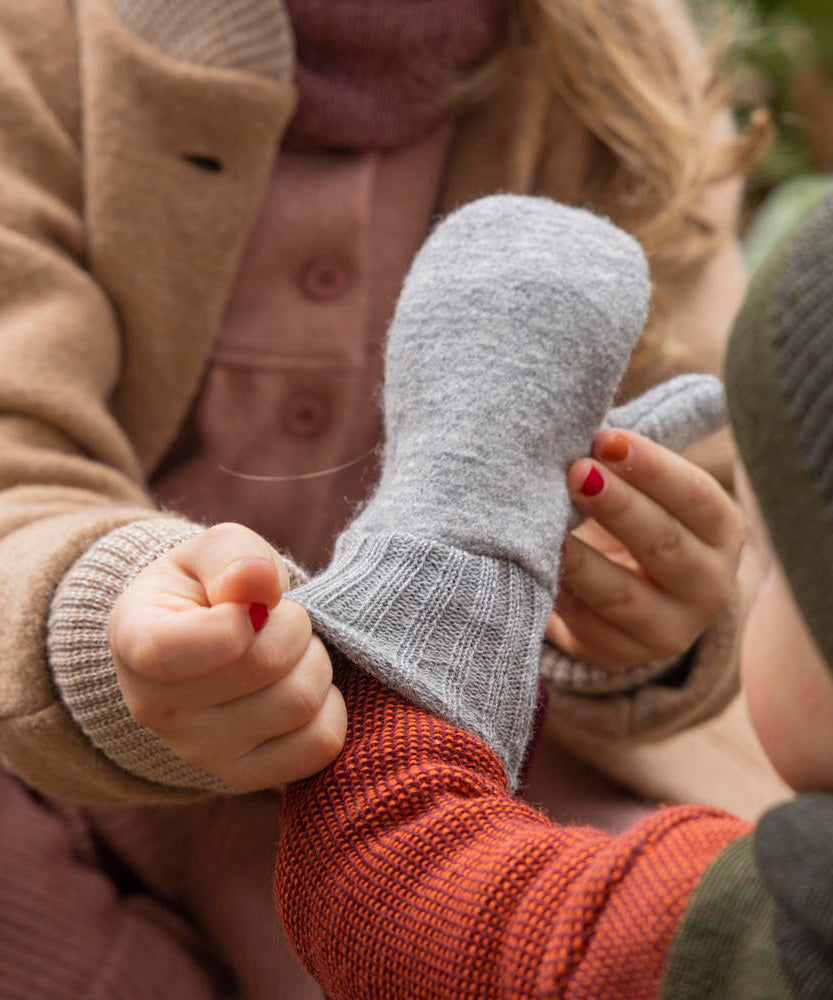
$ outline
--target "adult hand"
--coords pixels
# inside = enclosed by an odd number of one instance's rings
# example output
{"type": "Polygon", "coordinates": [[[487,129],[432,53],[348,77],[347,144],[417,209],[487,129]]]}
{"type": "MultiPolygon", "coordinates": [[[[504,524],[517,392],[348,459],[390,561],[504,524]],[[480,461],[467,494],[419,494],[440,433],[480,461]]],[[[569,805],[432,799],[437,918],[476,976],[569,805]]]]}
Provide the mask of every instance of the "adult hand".
{"type": "Polygon", "coordinates": [[[290,584],[286,567],[278,553],[260,536],[239,524],[218,525],[171,549],[141,572],[125,590],[113,610],[109,626],[109,640],[118,679],[127,707],[138,723],[154,731],[178,756],[240,791],[251,791],[285,784],[313,774],[331,762],[341,749],[346,731],[346,712],[340,692],[333,685],[330,659],[320,639],[313,635],[307,614],[298,604],[280,597],[290,584]]]}
{"type": "Polygon", "coordinates": [[[716,480],[698,466],[638,434],[620,430],[604,430],[595,439],[591,458],[580,459],[568,469],[568,485],[575,504],[589,519],[564,539],[560,590],[546,629],[547,639],[569,655],[605,668],[618,669],[683,654],[717,615],[726,608],[732,594],[744,535],[744,520],[738,507],[716,480]]]}

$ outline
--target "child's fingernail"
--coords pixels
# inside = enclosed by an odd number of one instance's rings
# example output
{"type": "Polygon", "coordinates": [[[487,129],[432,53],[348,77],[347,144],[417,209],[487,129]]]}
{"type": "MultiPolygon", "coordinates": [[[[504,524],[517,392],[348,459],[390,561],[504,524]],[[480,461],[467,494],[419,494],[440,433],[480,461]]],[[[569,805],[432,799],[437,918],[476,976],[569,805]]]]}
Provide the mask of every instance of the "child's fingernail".
{"type": "Polygon", "coordinates": [[[259,632],[265,625],[268,618],[268,609],[266,605],[261,603],[253,603],[249,606],[248,613],[249,617],[255,632],[259,632]]]}
{"type": "Polygon", "coordinates": [[[586,496],[595,496],[604,488],[604,480],[600,472],[593,466],[588,473],[581,486],[579,492],[586,496]]]}
{"type": "Polygon", "coordinates": [[[627,456],[629,447],[627,438],[621,432],[614,432],[604,442],[599,453],[599,457],[605,461],[614,462],[618,462],[623,460],[627,456]]]}

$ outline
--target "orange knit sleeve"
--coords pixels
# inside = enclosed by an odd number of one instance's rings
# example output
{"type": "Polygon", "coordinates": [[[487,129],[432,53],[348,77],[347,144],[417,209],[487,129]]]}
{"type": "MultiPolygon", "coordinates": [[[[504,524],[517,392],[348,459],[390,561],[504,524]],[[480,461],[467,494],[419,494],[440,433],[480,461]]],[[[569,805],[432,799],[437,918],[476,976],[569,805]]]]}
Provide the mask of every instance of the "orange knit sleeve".
{"type": "Polygon", "coordinates": [[[288,935],[307,966],[333,1000],[453,1000],[555,996],[593,1000],[656,997],[666,954],[690,895],[708,865],[730,843],[750,830],[747,824],[715,809],[694,806],[663,809],[616,838],[587,827],[562,827],[510,795],[500,760],[478,739],[412,705],[360,672],[340,666],[336,673],[347,702],[350,724],[346,746],[337,761],[321,774],[289,788],[276,871],[276,898],[288,935]]]}

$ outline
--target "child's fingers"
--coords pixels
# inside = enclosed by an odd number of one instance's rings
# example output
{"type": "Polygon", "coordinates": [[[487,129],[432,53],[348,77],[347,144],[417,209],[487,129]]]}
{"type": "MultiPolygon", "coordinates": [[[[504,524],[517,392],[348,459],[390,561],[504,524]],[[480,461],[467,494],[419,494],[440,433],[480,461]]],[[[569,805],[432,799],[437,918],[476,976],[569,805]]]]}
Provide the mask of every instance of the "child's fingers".
{"type": "Polygon", "coordinates": [[[283,599],[270,612],[265,625],[239,661],[229,663],[225,667],[204,676],[198,681],[183,686],[183,693],[195,708],[208,708],[245,697],[264,688],[277,683],[293,670],[305,654],[313,638],[310,620],[305,610],[295,602],[283,599]]]}
{"type": "Polygon", "coordinates": [[[261,603],[269,607],[274,606],[289,586],[288,572],[282,558],[259,534],[239,524],[225,522],[195,536],[169,553],[183,572],[194,575],[201,583],[210,604],[233,602],[246,604],[261,603]]]}
{"type": "MultiPolygon", "coordinates": [[[[714,604],[715,612],[726,601],[733,582],[734,568],[728,554],[705,543],[659,503],[620,477],[612,470],[590,460],[582,459],[575,463],[568,472],[568,484],[575,501],[587,515],[593,518],[628,550],[644,572],[661,588],[682,599],[705,606],[714,604]]],[[[573,572],[588,576],[594,564],[588,559],[573,572]]],[[[569,572],[571,568],[566,564],[564,571],[569,572]]]]}
{"type": "Polygon", "coordinates": [[[559,598],[559,617],[550,627],[551,638],[564,650],[602,666],[626,666],[681,654],[730,602],[743,538],[743,523],[735,504],[711,477],[685,460],[637,434],[614,431],[598,435],[594,448],[595,459],[581,459],[568,470],[567,482],[576,505],[608,534],[603,537],[618,547],[606,554],[604,542],[597,547],[571,534],[565,541],[562,562],[562,594],[559,598]],[[639,645],[644,654],[635,655],[639,645]]]}
{"type": "Polygon", "coordinates": [[[664,509],[705,543],[717,548],[741,546],[743,539],[743,520],[739,510],[716,480],[701,468],[679,455],[638,434],[619,430],[609,430],[598,434],[593,447],[594,457],[664,509]]]}

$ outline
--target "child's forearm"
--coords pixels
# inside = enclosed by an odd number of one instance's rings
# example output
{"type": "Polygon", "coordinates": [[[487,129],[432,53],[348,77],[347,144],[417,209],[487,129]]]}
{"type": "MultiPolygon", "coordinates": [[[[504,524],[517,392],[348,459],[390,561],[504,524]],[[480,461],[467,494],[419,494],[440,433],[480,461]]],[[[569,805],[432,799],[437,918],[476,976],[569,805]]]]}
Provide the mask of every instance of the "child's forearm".
{"type": "Polygon", "coordinates": [[[588,828],[561,827],[510,795],[501,762],[478,739],[415,707],[357,671],[343,667],[340,679],[351,722],[344,753],[326,772],[290,788],[276,876],[278,902],[290,939],[333,1000],[553,995],[650,997],[657,994],[667,950],[691,891],[710,862],[730,842],[747,831],[746,824],[714,810],[691,806],[661,811],[615,840],[588,828]]]}

